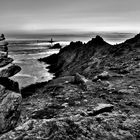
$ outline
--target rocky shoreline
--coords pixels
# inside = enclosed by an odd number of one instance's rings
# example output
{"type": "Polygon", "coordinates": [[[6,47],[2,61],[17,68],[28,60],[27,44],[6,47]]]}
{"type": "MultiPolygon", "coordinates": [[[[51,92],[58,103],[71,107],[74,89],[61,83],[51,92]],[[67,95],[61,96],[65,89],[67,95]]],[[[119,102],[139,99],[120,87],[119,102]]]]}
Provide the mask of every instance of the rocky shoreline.
{"type": "MultiPolygon", "coordinates": [[[[50,64],[50,71],[56,74],[56,77],[52,80],[48,82],[40,83],[24,88],[21,92],[22,96],[21,113],[20,118],[15,128],[6,133],[0,135],[0,140],[75,140],[92,140],[90,139],[99,140],[136,140],[140,139],[140,34],[135,36],[135,37],[117,45],[111,45],[106,42],[99,36],[86,43],[78,42],[72,42],[66,47],[61,49],[59,53],[40,60],[50,64]]],[[[18,104],[21,100],[21,95],[19,93],[18,100],[18,104]]],[[[18,110],[19,105],[15,108],[18,110]]]]}

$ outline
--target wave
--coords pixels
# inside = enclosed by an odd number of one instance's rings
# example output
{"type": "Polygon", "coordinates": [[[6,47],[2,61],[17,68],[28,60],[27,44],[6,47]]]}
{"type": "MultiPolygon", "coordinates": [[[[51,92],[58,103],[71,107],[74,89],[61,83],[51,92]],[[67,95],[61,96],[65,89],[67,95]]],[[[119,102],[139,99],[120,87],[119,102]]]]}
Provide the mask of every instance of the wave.
{"type": "Polygon", "coordinates": [[[30,77],[28,78],[32,77],[32,76],[28,74],[24,74],[18,73],[13,77],[30,77]]]}

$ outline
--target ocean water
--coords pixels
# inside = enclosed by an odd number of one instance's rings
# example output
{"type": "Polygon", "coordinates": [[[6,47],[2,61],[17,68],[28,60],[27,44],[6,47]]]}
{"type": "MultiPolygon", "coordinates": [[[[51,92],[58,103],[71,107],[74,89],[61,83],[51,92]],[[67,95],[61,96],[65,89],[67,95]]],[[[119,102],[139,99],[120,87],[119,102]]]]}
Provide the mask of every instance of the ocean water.
{"type": "Polygon", "coordinates": [[[42,42],[44,43],[24,42],[26,43],[22,42],[18,41],[19,42],[14,42],[10,43],[9,48],[9,57],[13,58],[14,60],[14,62],[13,63],[18,65],[20,66],[22,70],[14,76],[9,79],[11,79],[18,82],[20,87],[21,88],[37,82],[42,82],[50,80],[55,76],[53,74],[48,72],[48,69],[45,68],[49,65],[42,62],[39,62],[37,59],[49,56],[50,55],[56,53],[60,52],[59,51],[58,49],[49,49],[50,44],[48,43],[42,42]]]}

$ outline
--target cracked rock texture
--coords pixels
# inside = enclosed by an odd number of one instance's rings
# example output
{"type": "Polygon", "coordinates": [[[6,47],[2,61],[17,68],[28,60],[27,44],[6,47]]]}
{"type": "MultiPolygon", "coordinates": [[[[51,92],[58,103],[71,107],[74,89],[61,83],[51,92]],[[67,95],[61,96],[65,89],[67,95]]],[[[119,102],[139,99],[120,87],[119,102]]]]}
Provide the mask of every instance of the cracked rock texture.
{"type": "Polygon", "coordinates": [[[17,82],[11,80],[8,78],[14,75],[20,71],[22,69],[18,66],[13,64],[11,64],[13,60],[12,58],[4,57],[1,56],[0,59],[0,135],[1,135],[15,128],[17,124],[20,117],[21,107],[22,96],[21,95],[19,90],[19,86],[17,82]]]}
{"type": "Polygon", "coordinates": [[[49,67],[51,71],[56,73],[56,78],[48,82],[40,83],[27,87],[21,90],[21,93],[24,98],[23,99],[21,107],[21,115],[16,128],[8,132],[0,135],[0,140],[75,140],[140,140],[140,36],[138,33],[135,37],[117,45],[111,45],[106,42],[99,36],[84,44],[80,42],[72,43],[64,48],[61,49],[59,53],[43,59],[46,62],[51,64],[49,67]]]}

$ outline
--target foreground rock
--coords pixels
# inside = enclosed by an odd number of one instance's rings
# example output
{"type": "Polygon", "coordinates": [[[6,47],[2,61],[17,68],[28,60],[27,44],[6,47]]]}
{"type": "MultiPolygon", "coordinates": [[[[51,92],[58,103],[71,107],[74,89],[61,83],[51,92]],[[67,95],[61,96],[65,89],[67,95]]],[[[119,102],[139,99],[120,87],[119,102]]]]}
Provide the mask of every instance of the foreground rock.
{"type": "Polygon", "coordinates": [[[21,68],[17,65],[13,65],[15,64],[12,65],[5,69],[0,70],[0,77],[9,77],[13,76],[19,72],[20,72],[21,68]]]}
{"type": "Polygon", "coordinates": [[[21,116],[16,128],[0,136],[0,139],[4,140],[19,139],[50,140],[92,140],[140,140],[140,63],[139,59],[140,45],[140,34],[135,37],[119,45],[113,46],[105,42],[102,38],[98,36],[85,44],[80,42],[72,43],[55,55],[51,56],[45,60],[50,62],[52,64],[50,67],[52,71],[56,72],[57,77],[51,81],[33,85],[22,90],[23,100],[21,108],[21,116]]]}
{"type": "Polygon", "coordinates": [[[81,89],[82,88],[85,90],[93,90],[91,89],[95,86],[93,86],[93,82],[91,80],[87,79],[83,76],[78,73],[76,73],[75,76],[75,83],[80,84],[81,85],[81,89]]]}
{"type": "Polygon", "coordinates": [[[94,110],[90,112],[88,112],[88,115],[91,116],[95,116],[102,113],[107,112],[112,112],[112,108],[113,110],[114,106],[110,104],[98,104],[98,106],[94,108],[94,110]]]}
{"type": "Polygon", "coordinates": [[[13,59],[11,58],[1,58],[0,61],[0,67],[3,67],[11,63],[12,63],[13,59]]]}
{"type": "MultiPolygon", "coordinates": [[[[0,136],[1,135],[15,128],[18,122],[20,115],[21,109],[21,105],[22,97],[19,90],[19,86],[18,83],[13,81],[8,78],[12,76],[13,76],[21,70],[22,69],[18,66],[13,64],[11,64],[13,60],[12,58],[8,58],[8,46],[7,48],[8,42],[0,42],[0,136]]],[[[0,41],[4,40],[5,39],[3,33],[0,38],[0,41]]],[[[7,139],[6,137],[5,140],[7,139]]]]}
{"type": "Polygon", "coordinates": [[[62,46],[58,43],[56,44],[55,44],[50,48],[53,49],[61,49],[62,46]]]}
{"type": "MultiPolygon", "coordinates": [[[[11,140],[12,138],[21,139],[32,139],[37,140],[44,139],[53,140],[51,139],[64,140],[66,139],[71,140],[85,139],[89,140],[93,139],[97,140],[102,139],[121,139],[129,139],[134,140],[133,135],[126,130],[123,130],[118,128],[118,131],[116,131],[117,127],[119,127],[119,123],[116,127],[113,128],[113,132],[109,132],[111,131],[111,126],[114,126],[118,123],[120,118],[125,116],[123,115],[125,114],[116,114],[118,115],[118,120],[114,120],[117,119],[115,116],[115,112],[107,116],[103,115],[100,116],[101,121],[105,124],[104,125],[103,127],[98,123],[99,117],[95,118],[86,118],[78,116],[73,116],[73,118],[69,119],[70,118],[66,118],[43,120],[37,120],[33,119],[25,123],[21,126],[17,127],[15,131],[13,132],[9,132],[7,135],[7,137],[5,136],[1,137],[2,140],[4,140],[4,138],[7,138],[8,139],[8,134],[11,136],[11,140]],[[16,135],[17,132],[19,132],[19,135],[16,135]],[[28,135],[29,132],[32,135],[28,135]],[[44,131],[45,131],[45,133],[41,133],[44,131]]],[[[135,125],[134,123],[133,127],[135,125]]]]}
{"type": "Polygon", "coordinates": [[[6,89],[19,93],[20,91],[18,82],[16,82],[6,77],[0,77],[0,85],[3,85],[6,89]]]}
{"type": "Polygon", "coordinates": [[[19,87],[18,83],[11,80],[6,77],[0,77],[0,134],[2,134],[14,128],[18,122],[20,115],[21,109],[21,105],[22,97],[19,91],[19,87]]]}
{"type": "Polygon", "coordinates": [[[22,99],[21,94],[17,93],[7,90],[2,86],[0,86],[1,89],[0,94],[0,134],[8,131],[9,130],[13,129],[17,123],[20,115],[20,111],[21,99],[22,99]]]}

